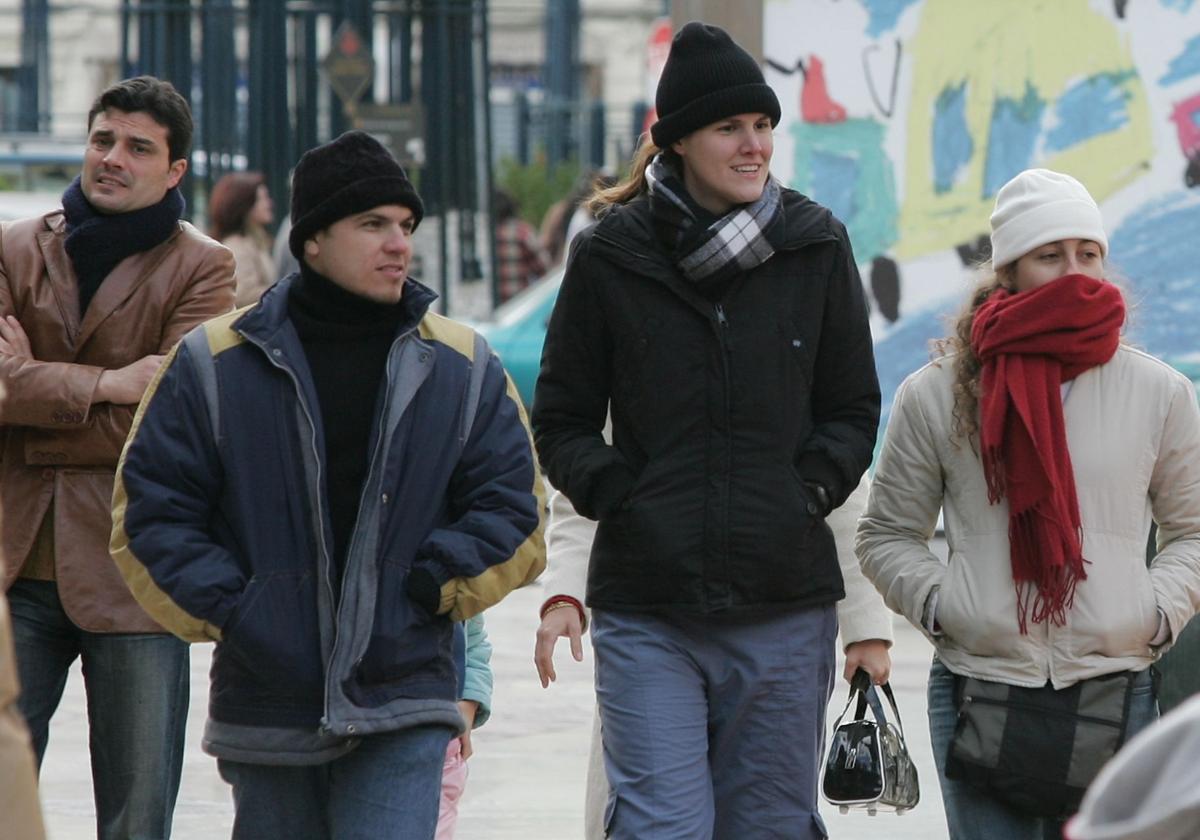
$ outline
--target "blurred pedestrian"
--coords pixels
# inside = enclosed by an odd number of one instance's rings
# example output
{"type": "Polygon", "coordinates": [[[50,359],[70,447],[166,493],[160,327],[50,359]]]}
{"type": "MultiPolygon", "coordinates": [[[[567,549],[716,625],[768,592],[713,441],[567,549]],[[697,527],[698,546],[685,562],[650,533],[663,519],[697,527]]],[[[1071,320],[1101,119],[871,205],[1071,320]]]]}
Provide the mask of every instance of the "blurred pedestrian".
{"type": "Polygon", "coordinates": [[[0,814],[4,815],[5,826],[4,835],[9,840],[43,840],[45,835],[37,788],[36,767],[28,731],[17,705],[19,690],[11,626],[6,597],[0,592],[0,781],[0,814]]]}
{"type": "MultiPolygon", "coordinates": [[[[550,496],[548,525],[546,530],[547,570],[544,587],[549,596],[542,602],[533,660],[544,688],[557,678],[553,660],[554,651],[560,637],[568,639],[573,659],[583,662],[582,634],[587,628],[590,611],[585,605],[586,581],[591,550],[596,528],[595,523],[579,515],[563,494],[554,489],[550,496]]],[[[880,639],[890,646],[893,640],[892,621],[880,595],[863,575],[854,553],[854,534],[867,497],[866,477],[845,503],[830,514],[827,521],[833,533],[847,596],[837,604],[838,628],[845,659],[843,676],[848,682],[872,645],[859,645],[880,639]]],[[[610,794],[603,770],[601,735],[597,717],[592,738],[585,791],[585,840],[604,840],[604,815],[610,794]]]]}
{"type": "Polygon", "coordinates": [[[209,201],[210,235],[232,250],[236,261],[236,307],[243,307],[257,301],[265,290],[276,281],[276,270],[271,251],[273,244],[267,228],[274,220],[274,205],[263,175],[257,172],[232,172],[221,177],[214,186],[209,201]]]}
{"type": "Polygon", "coordinates": [[[1200,836],[1200,750],[1200,697],[1194,697],[1136,736],[1101,772],[1089,790],[1077,815],[1068,823],[1065,833],[1066,840],[1194,840],[1200,836]]]}
{"type": "Polygon", "coordinates": [[[101,93],[90,108],[81,176],[63,194],[63,210],[0,227],[0,416],[5,451],[0,459],[0,561],[5,566],[21,687],[19,706],[28,723],[39,765],[72,663],[82,658],[98,833],[99,838],[168,838],[180,779],[189,693],[188,647],[165,631],[134,600],[108,555],[114,471],[136,408],[165,355],[194,326],[233,308],[234,261],[229,251],[181,219],[185,203],[177,187],[186,170],[193,125],[187,103],[169,82],[145,76],[119,82],[101,93]]]}
{"type": "MultiPolygon", "coordinates": [[[[878,423],[879,395],[863,291],[845,229],[828,210],[779,184],[768,172],[780,105],[755,60],[718,27],[689,22],[675,37],[656,93],[658,119],[626,182],[595,196],[603,218],[579,236],[548,329],[532,415],[536,441],[549,478],[581,515],[598,521],[587,577],[606,768],[612,794],[608,832],[613,837],[824,838],[816,801],[826,707],[835,676],[836,603],[845,595],[834,539],[825,517],[849,498],[870,460],[878,423]],[[611,404],[612,443],[602,435],[611,404]]],[[[859,642],[862,665],[880,682],[890,667],[885,639],[859,642]]]]}
{"type": "Polygon", "coordinates": [[[455,623],[474,616],[541,572],[541,484],[523,414],[496,355],[472,330],[429,311],[435,294],[406,275],[424,204],[403,169],[376,139],[354,130],[305,153],[293,174],[291,246],[302,271],[270,288],[255,306],[206,323],[181,343],[147,393],[123,454],[114,495],[112,555],[137,598],[183,639],[215,642],[208,719],[203,744],[234,791],[234,838],[433,837],[438,818],[441,774],[448,742],[464,728],[452,651],[455,623]]]}
{"type": "Polygon", "coordinates": [[[547,266],[546,256],[542,249],[536,232],[532,226],[519,216],[519,208],[515,198],[508,191],[498,188],[494,191],[493,210],[496,218],[495,239],[497,274],[497,302],[504,302],[531,284],[545,273],[547,266]]]}
{"type": "Polygon", "coordinates": [[[613,186],[617,183],[617,179],[598,170],[590,170],[579,177],[567,195],[551,204],[542,218],[539,236],[549,266],[556,266],[566,258],[570,244],[576,234],[594,220],[594,215],[588,204],[589,200],[596,192],[613,186]]]}
{"type": "Polygon", "coordinates": [[[590,183],[590,190],[577,202],[566,229],[565,240],[565,247],[567,251],[577,235],[597,221],[590,202],[583,200],[590,197],[591,193],[608,189],[615,186],[619,182],[615,176],[597,171],[590,183]]]}
{"type": "MultiPolygon", "coordinates": [[[[1030,750],[1044,777],[973,783],[948,767],[967,676],[1001,696],[1035,690],[1064,704],[1099,696],[1113,684],[1117,718],[1125,710],[1124,737],[1131,736],[1158,717],[1150,667],[1193,615],[1200,600],[1200,414],[1191,382],[1169,366],[1119,340],[1126,312],[1121,290],[1106,280],[1108,242],[1098,206],[1081,183],[1067,175],[1037,168],[1023,172],[999,190],[991,220],[992,267],[972,293],[940,358],[910,376],[898,390],[857,540],[858,558],[889,604],[925,633],[937,649],[928,686],[930,730],[951,836],[955,840],[1060,837],[1062,822],[1016,800],[1063,790],[1088,782],[1081,770],[1098,748],[1094,740],[1075,739],[1072,718],[1044,716],[1030,750]],[[942,564],[928,547],[940,509],[943,513],[950,563],[942,564]],[[1143,548],[1152,519],[1158,523],[1158,552],[1148,569],[1143,548]]],[[[970,743],[1004,744],[1010,732],[963,730],[970,743]]]]}
{"type": "Polygon", "coordinates": [[[272,250],[272,259],[276,268],[276,280],[281,280],[291,274],[299,271],[299,263],[296,257],[291,252],[288,243],[291,227],[290,214],[283,217],[277,229],[272,250]]]}
{"type": "Polygon", "coordinates": [[[452,840],[456,833],[459,806],[464,793],[469,773],[467,763],[473,754],[472,732],[490,719],[493,675],[490,665],[492,646],[488,639],[483,614],[479,614],[457,625],[455,639],[455,652],[459,670],[458,677],[460,687],[458,706],[465,723],[465,732],[449,741],[443,766],[440,805],[435,840],[452,840]]]}

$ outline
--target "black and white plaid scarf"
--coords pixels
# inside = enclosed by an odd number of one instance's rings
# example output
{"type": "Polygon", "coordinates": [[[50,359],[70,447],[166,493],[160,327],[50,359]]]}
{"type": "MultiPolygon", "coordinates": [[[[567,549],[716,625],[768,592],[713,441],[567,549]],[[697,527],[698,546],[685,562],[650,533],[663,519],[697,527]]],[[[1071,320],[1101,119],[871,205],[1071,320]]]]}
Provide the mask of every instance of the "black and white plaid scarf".
{"type": "Polygon", "coordinates": [[[650,209],[657,223],[674,237],[674,260],[686,278],[702,287],[712,287],[736,275],[750,270],[767,261],[776,252],[770,236],[779,228],[773,223],[779,218],[781,207],[781,188],[774,176],[768,176],[763,193],[756,201],[736,207],[707,226],[701,225],[680,176],[659,154],[649,164],[645,173],[649,188],[650,209]]]}

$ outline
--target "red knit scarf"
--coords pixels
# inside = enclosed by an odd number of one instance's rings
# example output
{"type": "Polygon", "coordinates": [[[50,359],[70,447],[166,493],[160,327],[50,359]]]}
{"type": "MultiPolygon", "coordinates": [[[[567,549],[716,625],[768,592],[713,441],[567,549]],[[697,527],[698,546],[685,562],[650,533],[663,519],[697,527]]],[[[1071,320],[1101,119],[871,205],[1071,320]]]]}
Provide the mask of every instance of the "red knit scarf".
{"type": "Polygon", "coordinates": [[[977,309],[972,326],[971,346],[981,362],[980,433],[983,466],[991,503],[1008,496],[1012,575],[1017,589],[1020,632],[1026,633],[1032,598],[1032,620],[1063,626],[1078,582],[1087,578],[1081,544],[1081,522],[1063,415],[1061,384],[1110,359],[1116,351],[1126,310],[1120,292],[1111,284],[1082,275],[1066,275],[1033,290],[1017,293],[999,289],[977,309]]]}

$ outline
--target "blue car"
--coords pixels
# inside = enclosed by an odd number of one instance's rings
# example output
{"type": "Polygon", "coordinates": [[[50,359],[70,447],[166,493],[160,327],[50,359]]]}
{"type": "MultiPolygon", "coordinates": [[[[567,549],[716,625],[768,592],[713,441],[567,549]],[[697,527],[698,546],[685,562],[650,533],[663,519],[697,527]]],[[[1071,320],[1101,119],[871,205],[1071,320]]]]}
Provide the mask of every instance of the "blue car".
{"type": "Polygon", "coordinates": [[[515,384],[527,409],[532,405],[533,393],[540,367],[540,362],[547,326],[564,274],[563,267],[558,267],[507,301],[496,309],[492,320],[475,325],[498,355],[515,384]]]}

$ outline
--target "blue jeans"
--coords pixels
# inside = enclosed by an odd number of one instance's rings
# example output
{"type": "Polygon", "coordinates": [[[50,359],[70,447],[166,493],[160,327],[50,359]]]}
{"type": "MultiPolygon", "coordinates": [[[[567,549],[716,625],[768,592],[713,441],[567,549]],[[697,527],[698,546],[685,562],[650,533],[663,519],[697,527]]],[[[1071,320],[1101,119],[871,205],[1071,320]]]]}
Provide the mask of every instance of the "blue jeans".
{"type": "Polygon", "coordinates": [[[219,775],[232,786],[235,809],[233,840],[262,840],[269,837],[290,840],[433,840],[439,812],[442,769],[449,740],[455,733],[448,727],[426,726],[364,737],[354,750],[326,764],[298,766],[250,764],[218,759],[219,775]]]}
{"type": "MultiPolygon", "coordinates": [[[[1045,840],[1062,838],[1062,822],[1025,816],[1014,811],[965,782],[946,779],[944,768],[957,718],[954,674],[934,657],[928,685],[928,712],[931,742],[944,803],[951,840],[1045,840]]],[[[1147,668],[1135,678],[1126,733],[1126,741],[1158,719],[1158,711],[1150,672],[1147,668]]]]}
{"type": "Polygon", "coordinates": [[[78,629],[64,613],[54,582],[18,579],[8,592],[21,689],[18,705],[29,727],[39,766],[48,742],[49,722],[61,699],[71,664],[81,656],[88,710],[90,751],[99,840],[169,838],[180,778],[189,698],[189,656],[187,644],[167,634],[97,634],[78,629]]]}
{"type": "Polygon", "coordinates": [[[683,615],[654,615],[594,610],[591,636],[596,659],[596,683],[610,796],[606,817],[607,837],[622,840],[768,840],[816,840],[828,836],[817,810],[818,768],[823,749],[826,707],[833,684],[837,623],[834,607],[826,606],[750,618],[683,615]]]}

